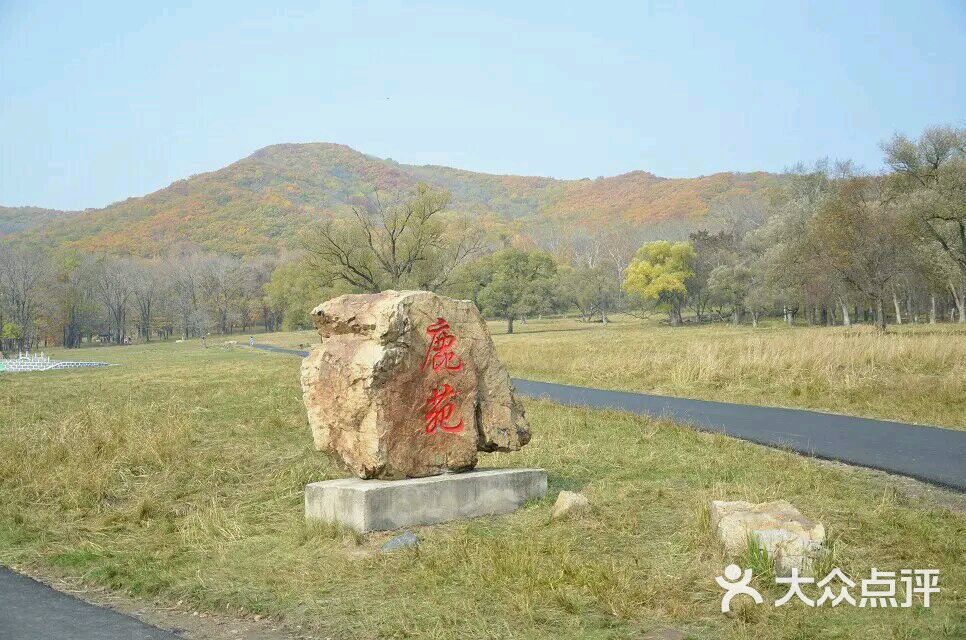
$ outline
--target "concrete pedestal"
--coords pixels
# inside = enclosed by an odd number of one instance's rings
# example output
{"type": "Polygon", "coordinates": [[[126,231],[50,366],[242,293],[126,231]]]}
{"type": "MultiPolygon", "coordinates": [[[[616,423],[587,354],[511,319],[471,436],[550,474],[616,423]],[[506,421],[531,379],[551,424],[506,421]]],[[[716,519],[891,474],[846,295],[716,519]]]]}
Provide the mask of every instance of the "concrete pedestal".
{"type": "Polygon", "coordinates": [[[421,478],[389,481],[383,480],[342,479],[311,483],[305,488],[305,514],[307,519],[319,519],[344,525],[361,532],[389,530],[414,525],[437,524],[453,520],[513,512],[529,499],[544,497],[547,490],[547,473],[541,469],[491,469],[421,478]]]}

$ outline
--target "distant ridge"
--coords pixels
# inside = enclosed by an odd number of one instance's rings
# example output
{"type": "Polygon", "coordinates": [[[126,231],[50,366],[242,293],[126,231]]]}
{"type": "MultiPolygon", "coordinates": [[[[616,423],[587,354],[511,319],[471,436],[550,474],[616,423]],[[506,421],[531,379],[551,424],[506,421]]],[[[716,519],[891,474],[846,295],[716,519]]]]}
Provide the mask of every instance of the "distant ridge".
{"type": "Polygon", "coordinates": [[[0,206],[0,238],[7,235],[20,233],[44,226],[50,222],[71,214],[77,213],[29,206],[15,207],[8,207],[0,206]]]}
{"type": "Polygon", "coordinates": [[[658,224],[695,228],[713,205],[746,195],[760,194],[777,185],[781,177],[766,173],[722,173],[690,179],[667,179],[642,171],[594,179],[568,180],[531,176],[495,175],[433,165],[415,166],[367,155],[339,143],[273,144],[223,168],[182,179],[154,193],[73,214],[33,208],[0,208],[0,234],[56,245],[111,252],[150,255],[174,245],[190,243],[206,249],[242,255],[269,252],[296,246],[298,231],[327,212],[344,210],[352,199],[375,189],[406,192],[422,182],[451,191],[453,210],[493,220],[518,221],[525,225],[549,224],[593,228],[607,223],[646,227],[658,224]]]}

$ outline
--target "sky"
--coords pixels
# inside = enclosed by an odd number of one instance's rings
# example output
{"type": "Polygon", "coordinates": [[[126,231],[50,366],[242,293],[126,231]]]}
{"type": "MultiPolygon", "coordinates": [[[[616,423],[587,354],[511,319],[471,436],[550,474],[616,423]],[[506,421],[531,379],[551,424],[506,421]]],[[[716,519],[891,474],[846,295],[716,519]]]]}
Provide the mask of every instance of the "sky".
{"type": "Polygon", "coordinates": [[[779,171],[820,158],[851,159],[869,171],[881,170],[880,142],[897,131],[913,135],[936,123],[966,124],[966,3],[960,1],[807,3],[783,2],[585,2],[568,9],[560,2],[247,2],[60,2],[0,0],[0,205],[70,209],[97,207],[157,190],[178,179],[225,166],[265,146],[285,142],[338,142],[369,154],[411,164],[438,164],[486,172],[577,178],[619,174],[639,168],[665,177],[691,177],[723,171],[779,171]]]}

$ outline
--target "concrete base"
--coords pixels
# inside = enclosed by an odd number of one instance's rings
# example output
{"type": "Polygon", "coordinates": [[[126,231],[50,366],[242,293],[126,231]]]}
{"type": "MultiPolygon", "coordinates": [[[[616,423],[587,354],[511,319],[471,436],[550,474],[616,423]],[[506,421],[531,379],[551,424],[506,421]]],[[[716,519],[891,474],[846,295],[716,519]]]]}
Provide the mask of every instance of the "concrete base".
{"type": "Polygon", "coordinates": [[[384,480],[340,479],[308,484],[305,490],[305,514],[307,519],[319,519],[344,525],[361,532],[389,530],[414,525],[437,524],[453,520],[513,512],[530,499],[543,497],[547,490],[547,473],[541,469],[491,469],[421,478],[389,481],[384,480]]]}

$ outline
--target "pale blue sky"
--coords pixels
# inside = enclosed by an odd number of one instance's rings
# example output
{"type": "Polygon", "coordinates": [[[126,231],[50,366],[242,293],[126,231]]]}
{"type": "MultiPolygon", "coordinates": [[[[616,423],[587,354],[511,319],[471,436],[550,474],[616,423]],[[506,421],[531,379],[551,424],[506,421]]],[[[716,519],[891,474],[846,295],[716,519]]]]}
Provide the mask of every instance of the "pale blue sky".
{"type": "Polygon", "coordinates": [[[181,177],[219,168],[268,144],[327,140],[402,162],[442,164],[480,171],[582,178],[641,169],[671,177],[688,177],[723,171],[776,170],[821,157],[852,158],[867,169],[880,168],[879,142],[897,130],[915,134],[929,124],[966,121],[966,5],[961,1],[805,3],[768,2],[610,3],[514,2],[364,3],[318,2],[278,9],[275,2],[60,2],[0,0],[0,204],[80,209],[154,191],[181,177]]]}

